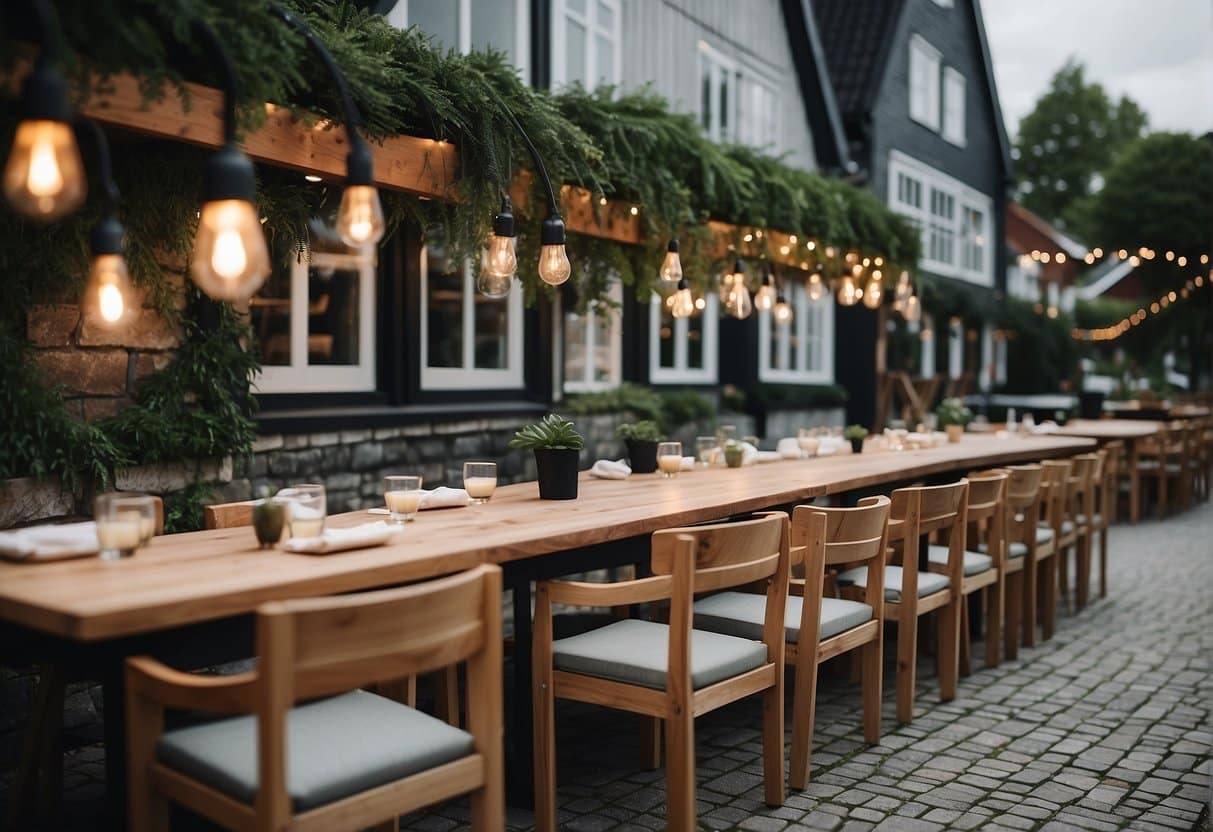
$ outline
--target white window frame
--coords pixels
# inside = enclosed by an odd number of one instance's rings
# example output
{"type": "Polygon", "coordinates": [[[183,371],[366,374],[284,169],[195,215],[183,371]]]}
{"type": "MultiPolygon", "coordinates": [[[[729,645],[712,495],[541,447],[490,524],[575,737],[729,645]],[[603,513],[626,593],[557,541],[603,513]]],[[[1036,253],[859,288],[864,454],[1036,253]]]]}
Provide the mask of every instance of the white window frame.
{"type": "Polygon", "coordinates": [[[737,61],[703,41],[698,43],[698,69],[696,91],[696,106],[700,123],[710,140],[720,143],[730,143],[737,140],[738,126],[740,74],[737,61]],[[710,72],[712,111],[706,115],[703,110],[702,89],[704,78],[710,72]],[[721,116],[726,113],[719,107],[721,80],[727,80],[730,90],[727,105],[727,123],[721,124],[721,116]]]}
{"type": "Polygon", "coordinates": [[[507,366],[503,368],[478,368],[474,367],[475,345],[475,303],[477,297],[473,264],[469,258],[463,261],[462,367],[429,367],[428,362],[428,248],[422,244],[420,271],[420,383],[423,390],[490,389],[516,389],[524,387],[523,354],[523,292],[516,286],[501,303],[507,304],[507,366]]]}
{"type": "Polygon", "coordinates": [[[948,336],[948,376],[952,379],[959,379],[964,373],[965,332],[963,320],[949,323],[948,336]]]}
{"type": "Polygon", "coordinates": [[[992,254],[993,201],[989,196],[898,150],[892,150],[889,157],[888,176],[888,201],[891,208],[917,225],[922,235],[923,256],[920,265],[933,273],[984,286],[994,286],[994,258],[992,254]],[[951,232],[953,256],[952,263],[933,258],[930,245],[932,225],[951,232]],[[950,225],[946,226],[931,211],[931,194],[932,190],[953,196],[954,208],[950,225]],[[916,206],[900,201],[899,175],[921,183],[922,205],[916,206]],[[981,269],[966,268],[960,255],[963,245],[979,245],[982,250],[981,269]],[[980,228],[966,238],[963,218],[966,208],[980,212],[982,220],[980,228]]]}
{"type": "Polygon", "coordinates": [[[567,53],[567,25],[570,18],[584,26],[587,36],[584,78],[593,80],[586,84],[591,90],[604,83],[618,85],[622,82],[622,5],[620,0],[586,0],[586,13],[582,14],[569,9],[566,0],[552,0],[551,46],[551,88],[556,89],[570,83],[570,74],[566,63],[567,53]],[[597,34],[609,38],[613,52],[613,76],[605,79],[597,77],[597,34]],[[601,26],[597,19],[597,6],[600,2],[612,9],[614,25],[609,29],[601,26]]]}
{"type": "Polygon", "coordinates": [[[776,326],[770,313],[759,313],[759,377],[762,382],[800,384],[831,384],[834,380],[834,298],[830,293],[815,301],[810,299],[802,284],[795,284],[789,287],[794,313],[793,321],[785,326],[776,326]],[[788,354],[792,349],[796,350],[796,369],[781,369],[773,366],[771,329],[774,325],[778,351],[788,354]],[[812,368],[807,366],[808,350],[810,338],[819,346],[820,366],[812,368]],[[809,311],[820,312],[820,332],[811,331],[814,316],[809,311]],[[796,333],[796,345],[792,344],[792,330],[796,333]]]}
{"type": "Polygon", "coordinates": [[[920,348],[920,376],[925,377],[933,377],[936,373],[936,351],[934,322],[931,315],[923,315],[921,326],[919,330],[920,348]]]}
{"type": "MultiPolygon", "coordinates": [[[[512,2],[515,8],[514,55],[515,66],[520,69],[523,79],[530,79],[530,0],[494,0],[494,2],[512,2]]],[[[466,54],[472,51],[471,35],[472,0],[448,0],[457,5],[458,43],[445,45],[449,47],[456,47],[460,53],[466,54]]],[[[409,27],[408,0],[399,0],[386,16],[387,21],[398,28],[403,29],[409,27]]]]}
{"type": "Polygon", "coordinates": [[[622,384],[622,286],[617,280],[609,286],[608,297],[614,306],[590,303],[585,311],[586,321],[586,338],[584,343],[587,359],[584,375],[579,379],[571,378],[564,374],[564,311],[558,298],[556,305],[556,317],[560,327],[559,335],[554,339],[557,361],[563,381],[564,393],[582,393],[612,389],[622,384]],[[610,363],[608,377],[605,381],[595,379],[593,358],[597,343],[597,317],[605,314],[611,317],[609,337],[610,363]]]}
{"type": "Polygon", "coordinates": [[[942,54],[919,34],[913,34],[910,40],[909,57],[909,112],[911,119],[937,132],[939,132],[941,108],[941,80],[942,54]]]}
{"type": "Polygon", "coordinates": [[[949,65],[943,69],[942,92],[943,105],[942,110],[942,136],[951,143],[960,147],[966,146],[966,79],[959,71],[949,65]]]}
{"type": "Polygon", "coordinates": [[[291,363],[287,365],[262,365],[255,382],[258,393],[345,392],[362,392],[376,390],[375,336],[376,284],[375,254],[372,248],[363,253],[312,252],[309,259],[292,258],[290,268],[290,349],[291,363]],[[309,310],[309,281],[311,267],[328,267],[359,271],[359,363],[355,365],[309,365],[308,360],[309,310]]]}
{"type": "Polygon", "coordinates": [[[719,322],[718,301],[714,293],[707,294],[705,307],[699,314],[702,320],[704,366],[700,368],[687,367],[688,318],[673,318],[674,330],[675,367],[660,367],[660,333],[663,298],[654,292],[650,305],[649,342],[649,382],[655,384],[716,384],[718,379],[718,326],[719,322]]]}

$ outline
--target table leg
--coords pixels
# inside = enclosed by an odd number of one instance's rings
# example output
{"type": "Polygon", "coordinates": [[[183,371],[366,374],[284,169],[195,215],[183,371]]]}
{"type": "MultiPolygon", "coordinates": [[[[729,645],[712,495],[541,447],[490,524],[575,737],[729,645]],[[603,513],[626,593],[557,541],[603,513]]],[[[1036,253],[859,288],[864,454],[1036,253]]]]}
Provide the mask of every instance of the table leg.
{"type": "Polygon", "coordinates": [[[1138,440],[1132,440],[1129,445],[1129,456],[1128,460],[1130,483],[1130,520],[1133,525],[1139,521],[1140,511],[1140,473],[1138,467],[1138,440]]]}
{"type": "Polygon", "coordinates": [[[510,581],[509,588],[513,596],[514,618],[513,694],[510,706],[511,718],[507,725],[506,753],[507,757],[506,774],[507,804],[520,808],[532,808],[534,801],[532,683],[532,642],[533,638],[531,605],[532,583],[528,576],[519,576],[510,581]]]}
{"type": "Polygon", "coordinates": [[[103,690],[103,725],[105,749],[106,812],[105,827],[117,831],[126,829],[127,801],[126,787],[127,781],[125,694],[124,661],[120,658],[107,667],[101,679],[103,690]]]}

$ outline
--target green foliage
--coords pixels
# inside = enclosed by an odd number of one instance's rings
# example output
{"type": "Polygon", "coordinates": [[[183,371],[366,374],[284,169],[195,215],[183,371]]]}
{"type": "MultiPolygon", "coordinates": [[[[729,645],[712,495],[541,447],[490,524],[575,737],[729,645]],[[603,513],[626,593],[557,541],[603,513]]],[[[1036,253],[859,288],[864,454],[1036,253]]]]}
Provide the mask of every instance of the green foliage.
{"type": "Polygon", "coordinates": [[[936,411],[937,421],[940,426],[956,425],[967,426],[973,417],[973,413],[960,398],[952,397],[943,399],[936,411]]]}
{"type": "Polygon", "coordinates": [[[752,412],[771,409],[825,406],[845,403],[848,397],[846,389],[837,384],[820,385],[776,384],[764,383],[756,386],[751,392],[748,399],[752,412]]]}
{"type": "Polygon", "coordinates": [[[524,427],[516,432],[515,437],[509,441],[509,447],[525,449],[563,449],[580,450],[584,448],[584,438],[576,431],[575,424],[570,420],[557,414],[548,414],[539,422],[524,427]]]}
{"type": "Polygon", "coordinates": [[[667,429],[674,430],[686,424],[704,422],[712,423],[715,419],[716,409],[712,401],[698,392],[691,390],[661,392],[662,408],[661,422],[667,429]]]}
{"type": "Polygon", "coordinates": [[[1069,333],[1073,325],[1068,316],[1063,313],[1057,319],[1034,313],[1031,302],[1009,297],[1004,300],[998,322],[1000,327],[1013,333],[1007,344],[1007,381],[1003,391],[1010,393],[1032,393],[1060,391],[1063,381],[1068,382],[1074,373],[1078,357],[1076,343],[1069,333]]]}
{"type": "Polygon", "coordinates": [[[165,496],[165,533],[171,533],[198,530],[204,528],[204,515],[203,506],[213,499],[214,491],[207,483],[196,481],[189,484],[181,491],[165,496]]]}
{"type": "Polygon", "coordinates": [[[844,430],[844,438],[851,440],[863,439],[867,437],[869,432],[867,428],[858,424],[853,424],[847,426],[844,430]]]}
{"type": "Polygon", "coordinates": [[[1028,208],[1047,220],[1084,238],[1098,239],[1086,218],[1085,198],[1092,193],[1092,185],[1097,175],[1105,172],[1126,145],[1143,134],[1147,124],[1147,116],[1134,101],[1125,97],[1114,103],[1100,84],[1087,82],[1083,65],[1071,59],[1053,77],[1050,88],[1021,122],[1016,147],[1017,155],[1016,170],[1019,180],[1019,200],[1028,208]]]}
{"type": "Polygon", "coordinates": [[[580,415],[613,414],[618,413],[629,414],[634,418],[661,422],[664,416],[664,402],[660,394],[647,386],[626,382],[613,389],[582,394],[569,398],[565,407],[571,414],[580,415]]]}
{"type": "Polygon", "coordinates": [[[624,423],[619,425],[616,431],[618,438],[628,441],[660,442],[664,436],[656,422],[649,420],[642,420],[634,423],[624,423]]]}

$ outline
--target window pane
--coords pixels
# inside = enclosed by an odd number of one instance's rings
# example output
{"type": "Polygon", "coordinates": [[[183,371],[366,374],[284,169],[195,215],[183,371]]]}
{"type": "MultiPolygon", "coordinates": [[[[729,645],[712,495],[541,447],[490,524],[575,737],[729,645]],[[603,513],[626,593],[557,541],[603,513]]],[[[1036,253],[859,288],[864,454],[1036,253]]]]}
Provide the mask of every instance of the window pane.
{"type": "Polygon", "coordinates": [[[726,70],[720,68],[719,111],[719,140],[728,141],[731,137],[731,120],[729,116],[730,96],[730,73],[726,70]]]}
{"type": "Polygon", "coordinates": [[[593,317],[594,342],[593,363],[593,380],[599,382],[611,381],[613,347],[611,334],[614,311],[600,307],[595,310],[593,317]]]}
{"type": "Polygon", "coordinates": [[[587,42],[585,26],[568,18],[566,25],[566,81],[570,83],[577,82],[586,83],[586,54],[587,42]]]}
{"type": "Polygon", "coordinates": [[[471,15],[471,46],[473,50],[483,51],[490,47],[506,53],[515,66],[520,63],[517,52],[515,15],[516,3],[511,0],[502,0],[498,2],[479,2],[474,4],[474,9],[471,15]]]}
{"type": "Polygon", "coordinates": [[[675,368],[674,321],[663,301],[661,308],[659,331],[659,366],[666,368],[675,368]]]}
{"type": "Polygon", "coordinates": [[[615,23],[614,18],[614,10],[612,6],[599,0],[597,4],[597,25],[606,32],[613,32],[615,23]]]}
{"type": "Polygon", "coordinates": [[[462,264],[448,259],[445,246],[438,242],[431,242],[427,247],[428,270],[427,275],[428,290],[427,307],[427,366],[439,368],[462,368],[464,277],[462,264]]]}
{"type": "Polygon", "coordinates": [[[282,263],[282,258],[275,256],[273,272],[255,296],[250,301],[251,324],[257,339],[261,364],[267,366],[289,366],[291,362],[291,342],[290,333],[291,311],[291,264],[282,263]]]}
{"type": "Polygon", "coordinates": [[[595,37],[596,83],[613,83],[615,79],[615,67],[613,41],[598,33],[595,37]]]}
{"type": "Polygon", "coordinates": [[[565,4],[567,11],[585,16],[586,11],[586,0],[566,0],[565,4]]]}
{"type": "Polygon", "coordinates": [[[359,302],[360,272],[346,264],[341,267],[326,264],[322,254],[316,253],[308,272],[308,365],[355,365],[359,363],[359,302]]]}
{"type": "Polygon", "coordinates": [[[713,116],[713,91],[713,65],[705,58],[701,56],[701,123],[704,129],[711,135],[713,116]]]}
{"type": "Polygon", "coordinates": [[[473,294],[475,326],[474,355],[474,367],[478,369],[506,369],[508,365],[508,303],[506,299],[491,299],[477,292],[473,294]]]}
{"type": "Polygon", "coordinates": [[[437,44],[446,49],[459,47],[458,26],[458,11],[459,3],[455,0],[408,0],[408,21],[410,25],[416,25],[425,33],[434,37],[437,44]]]}
{"type": "Polygon", "coordinates": [[[564,313],[564,376],[566,381],[575,382],[584,382],[586,375],[587,322],[585,316],[574,311],[564,313]]]}
{"type": "Polygon", "coordinates": [[[702,369],[704,365],[703,330],[704,326],[703,315],[699,314],[685,319],[687,323],[687,369],[702,369]]]}

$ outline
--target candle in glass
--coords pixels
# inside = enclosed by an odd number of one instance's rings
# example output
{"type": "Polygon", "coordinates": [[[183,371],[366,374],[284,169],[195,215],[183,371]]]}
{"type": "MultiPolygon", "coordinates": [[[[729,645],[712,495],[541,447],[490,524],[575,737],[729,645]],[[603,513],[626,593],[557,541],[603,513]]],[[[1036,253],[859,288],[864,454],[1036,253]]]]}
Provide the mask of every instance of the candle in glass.
{"type": "Polygon", "coordinates": [[[313,538],[323,536],[326,512],[326,493],[323,484],[299,484],[279,492],[279,497],[288,500],[288,512],[290,527],[290,536],[296,538],[313,538]]]}
{"type": "Polygon", "coordinates": [[[497,480],[497,466],[495,462],[467,462],[464,466],[464,487],[467,492],[472,504],[482,504],[487,503],[495,491],[497,480]]]}
{"type": "Polygon", "coordinates": [[[414,475],[385,477],[385,502],[389,511],[391,523],[400,524],[413,521],[418,510],[421,498],[422,477],[414,475]]]}
{"type": "Polygon", "coordinates": [[[715,462],[718,451],[716,436],[701,436],[696,439],[697,460],[704,467],[709,467],[715,462]]]}
{"type": "Polygon", "coordinates": [[[682,463],[681,442],[663,442],[658,444],[658,467],[663,478],[670,478],[675,476],[680,472],[682,463]]]}
{"type": "Polygon", "coordinates": [[[808,458],[815,455],[819,446],[819,440],[813,429],[800,428],[798,432],[798,445],[801,451],[801,458],[808,458]]]}
{"type": "Polygon", "coordinates": [[[151,498],[143,495],[103,494],[97,497],[95,503],[95,517],[100,557],[107,560],[130,557],[138,547],[150,539],[154,530],[154,510],[151,498]]]}

